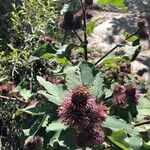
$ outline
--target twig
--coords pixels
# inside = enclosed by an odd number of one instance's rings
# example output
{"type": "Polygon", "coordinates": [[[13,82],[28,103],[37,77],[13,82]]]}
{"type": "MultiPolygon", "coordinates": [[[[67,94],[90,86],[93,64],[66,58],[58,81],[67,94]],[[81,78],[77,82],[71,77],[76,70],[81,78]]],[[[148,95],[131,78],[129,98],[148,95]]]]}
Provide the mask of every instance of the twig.
{"type": "Polygon", "coordinates": [[[30,103],[22,99],[18,98],[9,97],[1,95],[0,94],[0,98],[3,99],[17,102],[27,105],[30,103]]]}
{"type": "Polygon", "coordinates": [[[117,48],[122,46],[123,45],[127,43],[125,42],[127,40],[131,38],[133,36],[139,33],[142,29],[140,28],[132,34],[126,37],[126,39],[119,44],[118,44],[115,46],[110,50],[103,56],[94,64],[95,66],[102,60],[107,56],[113,51],[117,48]]]}
{"type": "Polygon", "coordinates": [[[134,127],[141,126],[141,125],[150,124],[150,120],[146,120],[148,121],[144,121],[140,123],[134,124],[134,127]]]}
{"type": "Polygon", "coordinates": [[[34,73],[33,66],[34,65],[32,61],[31,66],[30,79],[30,90],[32,93],[33,87],[33,82],[34,74],[33,71],[34,73]]]}
{"type": "Polygon", "coordinates": [[[82,44],[83,42],[82,40],[76,31],[74,30],[73,32],[77,37],[82,44]]]}
{"type": "Polygon", "coordinates": [[[87,54],[87,44],[88,44],[86,30],[86,9],[85,8],[82,0],[80,0],[82,10],[83,16],[83,26],[84,36],[84,40],[83,44],[85,45],[83,45],[84,51],[84,56],[85,54],[84,58],[85,56],[85,61],[89,60],[88,59],[87,54]]]}

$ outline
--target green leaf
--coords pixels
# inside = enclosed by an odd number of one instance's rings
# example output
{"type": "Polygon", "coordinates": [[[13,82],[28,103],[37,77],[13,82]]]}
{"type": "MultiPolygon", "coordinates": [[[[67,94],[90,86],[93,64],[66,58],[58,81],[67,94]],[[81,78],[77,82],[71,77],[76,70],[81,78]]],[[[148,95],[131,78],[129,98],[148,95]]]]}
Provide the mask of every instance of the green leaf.
{"type": "Polygon", "coordinates": [[[124,0],[98,0],[98,4],[103,5],[109,5],[119,8],[123,10],[127,9],[126,8],[124,0]]]}
{"type": "Polygon", "coordinates": [[[144,95],[144,94],[140,96],[139,103],[137,107],[138,111],[138,116],[139,118],[143,118],[147,116],[150,116],[150,97],[146,95],[144,95]]]}
{"type": "Polygon", "coordinates": [[[27,61],[26,64],[27,62],[27,64],[37,60],[41,58],[34,56],[31,55],[27,61]]]}
{"type": "Polygon", "coordinates": [[[129,144],[125,142],[125,138],[127,138],[127,136],[125,132],[123,131],[125,130],[119,130],[115,132],[113,132],[111,136],[108,136],[108,137],[111,141],[113,143],[123,150],[130,150],[130,148],[129,144]]]}
{"type": "Polygon", "coordinates": [[[94,79],[91,68],[90,68],[88,64],[83,62],[83,64],[82,62],[79,66],[81,74],[81,78],[83,86],[84,85],[88,85],[89,87],[92,83],[94,79]]]}
{"type": "Polygon", "coordinates": [[[125,132],[130,134],[131,135],[139,135],[138,131],[137,131],[134,129],[133,128],[130,124],[126,123],[124,120],[120,119],[115,116],[109,116],[111,117],[107,117],[105,121],[104,121],[102,125],[107,128],[111,129],[112,131],[116,131],[122,129],[124,129],[125,132]]]}
{"type": "Polygon", "coordinates": [[[141,47],[139,45],[135,46],[127,45],[122,48],[125,52],[124,57],[126,57],[130,60],[132,61],[135,60],[141,49],[141,47]]]}
{"type": "Polygon", "coordinates": [[[111,129],[111,130],[116,132],[117,131],[122,129],[128,136],[128,140],[126,140],[126,144],[127,142],[131,148],[138,150],[140,150],[140,148],[141,148],[143,144],[142,141],[143,141],[138,131],[133,128],[131,124],[126,123],[124,120],[120,119],[119,119],[115,116],[109,116],[111,117],[107,117],[105,121],[102,125],[107,128],[111,129]],[[136,138],[136,143],[134,142],[135,140],[136,138]]]}
{"type": "Polygon", "coordinates": [[[55,54],[47,53],[46,53],[42,55],[41,58],[45,59],[49,60],[47,59],[55,58],[57,56],[55,54]]]}
{"type": "Polygon", "coordinates": [[[23,127],[22,129],[25,136],[34,136],[42,126],[42,125],[44,121],[46,116],[42,116],[38,118],[30,127],[30,128],[23,127]]]}
{"type": "Polygon", "coordinates": [[[71,88],[82,84],[81,77],[81,75],[78,64],[77,66],[68,66],[64,68],[64,72],[66,75],[66,84],[68,88],[71,88]]]}
{"type": "Polygon", "coordinates": [[[16,116],[23,114],[21,113],[26,113],[33,116],[41,115],[45,114],[45,110],[42,108],[41,107],[38,103],[36,104],[35,104],[28,106],[27,107],[22,109],[18,109],[15,113],[16,116]]]}
{"type": "Polygon", "coordinates": [[[20,91],[20,95],[26,100],[28,100],[32,95],[31,91],[29,90],[23,89],[20,91]]]}
{"type": "Polygon", "coordinates": [[[23,89],[27,89],[27,88],[29,84],[27,81],[21,81],[13,91],[14,92],[19,92],[23,89]]]}
{"type": "Polygon", "coordinates": [[[149,150],[150,148],[150,140],[149,142],[146,143],[145,141],[142,148],[142,150],[149,150]]]}
{"type": "Polygon", "coordinates": [[[133,136],[129,138],[129,142],[128,142],[132,149],[135,150],[141,150],[141,148],[143,144],[143,139],[141,137],[137,136],[133,136]]]}
{"type": "Polygon", "coordinates": [[[86,31],[87,35],[90,35],[93,31],[96,25],[97,20],[93,20],[95,21],[91,21],[87,23],[87,26],[86,31]]]}
{"type": "Polygon", "coordinates": [[[58,55],[60,58],[60,56],[63,57],[67,57],[68,58],[71,54],[71,50],[77,46],[77,45],[73,43],[69,43],[69,44],[64,45],[57,50],[56,55],[58,55]]]}
{"type": "Polygon", "coordinates": [[[57,97],[49,94],[45,91],[41,90],[42,91],[38,91],[38,94],[42,94],[43,96],[47,98],[48,101],[53,103],[57,105],[60,105],[63,99],[62,97],[62,99],[56,98],[57,97]]]}
{"type": "Polygon", "coordinates": [[[59,105],[63,100],[64,93],[63,86],[64,85],[56,85],[51,83],[47,81],[43,78],[39,76],[37,76],[37,80],[46,90],[49,94],[45,94],[47,93],[45,92],[40,93],[47,97],[49,97],[49,101],[51,98],[51,102],[56,103],[54,104],[59,105]]]}
{"type": "Polygon", "coordinates": [[[29,83],[26,81],[23,81],[17,85],[17,87],[12,91],[16,93],[19,92],[20,95],[26,100],[27,100],[31,97],[33,96],[33,95],[30,90],[27,90],[27,87],[29,83]]]}
{"type": "Polygon", "coordinates": [[[36,57],[40,57],[47,53],[50,53],[55,54],[56,52],[49,43],[46,43],[42,45],[39,49],[34,52],[32,56],[36,57]]]}
{"type": "Polygon", "coordinates": [[[61,120],[56,120],[58,121],[54,121],[47,126],[46,128],[46,132],[53,131],[59,131],[64,130],[68,127],[64,125],[61,120]]]}
{"type": "Polygon", "coordinates": [[[103,88],[103,78],[99,75],[101,74],[97,74],[94,81],[93,82],[91,88],[91,90],[93,94],[96,98],[96,99],[100,99],[104,93],[103,88]]]}
{"type": "Polygon", "coordinates": [[[0,78],[0,83],[2,83],[6,80],[7,80],[8,77],[3,77],[5,78],[0,78]]]}
{"type": "MultiPolygon", "coordinates": [[[[139,39],[137,35],[134,35],[126,41],[130,42],[133,42],[139,39]]],[[[124,35],[127,37],[131,35],[127,32],[124,32],[124,35]]]]}

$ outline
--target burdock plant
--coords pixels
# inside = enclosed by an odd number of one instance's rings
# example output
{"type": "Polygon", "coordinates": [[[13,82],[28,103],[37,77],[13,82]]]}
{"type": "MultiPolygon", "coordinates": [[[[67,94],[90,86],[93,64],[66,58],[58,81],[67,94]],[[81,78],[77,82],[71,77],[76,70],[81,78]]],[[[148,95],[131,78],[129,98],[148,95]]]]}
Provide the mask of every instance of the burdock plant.
{"type": "Polygon", "coordinates": [[[97,104],[95,100],[95,97],[93,96],[92,95],[89,88],[85,86],[81,85],[82,86],[78,86],[68,91],[68,93],[64,100],[64,101],[60,106],[58,110],[59,117],[62,119],[65,124],[70,126],[71,127],[76,129],[78,133],[78,137],[77,142],[78,140],[78,146],[81,146],[94,145],[102,143],[104,140],[105,135],[103,130],[101,126],[102,121],[104,121],[107,115],[107,112],[108,110],[106,106],[102,104],[97,104]],[[86,140],[84,141],[85,136],[86,136],[86,140]]]}

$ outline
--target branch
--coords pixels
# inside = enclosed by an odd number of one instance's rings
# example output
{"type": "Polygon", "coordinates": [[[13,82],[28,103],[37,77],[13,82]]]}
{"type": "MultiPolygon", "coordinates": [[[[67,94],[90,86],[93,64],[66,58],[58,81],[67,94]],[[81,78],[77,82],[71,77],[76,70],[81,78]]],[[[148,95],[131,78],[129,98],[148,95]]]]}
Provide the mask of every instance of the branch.
{"type": "Polygon", "coordinates": [[[17,102],[21,103],[25,105],[28,105],[29,103],[29,102],[19,98],[14,98],[1,95],[0,94],[0,98],[3,99],[17,102]]]}
{"type": "Polygon", "coordinates": [[[141,126],[141,125],[150,124],[150,120],[146,120],[148,121],[144,121],[140,123],[134,124],[134,127],[141,126]]]}
{"type": "Polygon", "coordinates": [[[84,36],[84,40],[83,44],[85,45],[83,45],[84,51],[84,56],[85,54],[84,58],[85,56],[85,61],[89,60],[88,59],[87,54],[87,44],[88,44],[86,30],[86,10],[83,3],[83,0],[80,0],[82,10],[83,16],[83,26],[84,36]]]}
{"type": "Polygon", "coordinates": [[[77,37],[82,44],[83,42],[82,40],[76,31],[74,29],[73,32],[77,37]]]}
{"type": "Polygon", "coordinates": [[[126,44],[126,40],[130,39],[132,37],[138,33],[143,29],[140,28],[132,34],[126,37],[125,41],[123,41],[119,44],[118,44],[115,46],[110,50],[96,62],[94,65],[96,65],[107,56],[113,51],[117,48],[123,46],[121,45],[125,45],[126,44]]]}

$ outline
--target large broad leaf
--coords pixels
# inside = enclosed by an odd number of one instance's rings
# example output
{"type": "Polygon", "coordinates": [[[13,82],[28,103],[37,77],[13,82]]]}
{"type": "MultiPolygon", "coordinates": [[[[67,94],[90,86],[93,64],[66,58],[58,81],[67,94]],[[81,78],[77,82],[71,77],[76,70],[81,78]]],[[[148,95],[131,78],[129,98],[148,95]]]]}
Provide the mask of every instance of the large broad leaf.
{"type": "MultiPolygon", "coordinates": [[[[50,98],[48,98],[52,100],[50,101],[58,105],[63,101],[64,93],[63,86],[61,85],[56,85],[51,83],[47,81],[43,78],[39,76],[37,76],[37,79],[40,84],[44,87],[49,94],[48,94],[50,98]]],[[[44,92],[40,94],[46,95],[46,91],[44,94],[44,92]]]]}
{"type": "Polygon", "coordinates": [[[131,124],[127,124],[124,120],[120,119],[118,119],[118,118],[114,116],[111,116],[105,119],[107,120],[104,123],[103,121],[103,126],[107,128],[111,129],[111,130],[116,132],[117,131],[123,129],[128,136],[128,140],[125,141],[129,144],[129,146],[132,148],[138,150],[140,150],[141,146],[142,148],[143,142],[143,141],[138,131],[133,128],[131,124]],[[134,142],[135,140],[136,138],[136,143],[134,142]]]}
{"type": "Polygon", "coordinates": [[[83,86],[84,85],[89,85],[87,86],[91,85],[94,79],[92,72],[92,70],[87,63],[81,63],[79,66],[81,74],[81,78],[83,86]]]}
{"type": "Polygon", "coordinates": [[[101,74],[97,74],[92,84],[91,89],[92,92],[94,96],[98,99],[100,99],[103,95],[104,94],[103,87],[103,78],[99,75],[101,74]]]}
{"type": "Polygon", "coordinates": [[[46,129],[47,132],[52,131],[59,131],[64,130],[68,127],[64,125],[64,122],[63,124],[61,120],[56,120],[58,121],[54,121],[47,126],[46,129]]]}
{"type": "Polygon", "coordinates": [[[147,116],[150,116],[150,97],[146,95],[141,95],[139,101],[139,103],[137,107],[138,111],[138,117],[143,118],[147,116]]]}
{"type": "Polygon", "coordinates": [[[81,79],[81,75],[80,70],[78,65],[76,66],[66,66],[68,67],[64,68],[64,72],[66,75],[66,84],[68,88],[71,88],[82,84],[81,79]]]}
{"type": "Polygon", "coordinates": [[[103,5],[109,5],[122,9],[126,9],[125,3],[124,0],[98,0],[98,2],[97,0],[98,4],[103,5]]]}
{"type": "Polygon", "coordinates": [[[125,134],[124,130],[119,130],[115,132],[113,132],[111,136],[108,136],[108,137],[111,141],[113,143],[123,150],[129,150],[130,148],[129,144],[125,142],[125,140],[127,137],[126,132],[125,134]]]}

